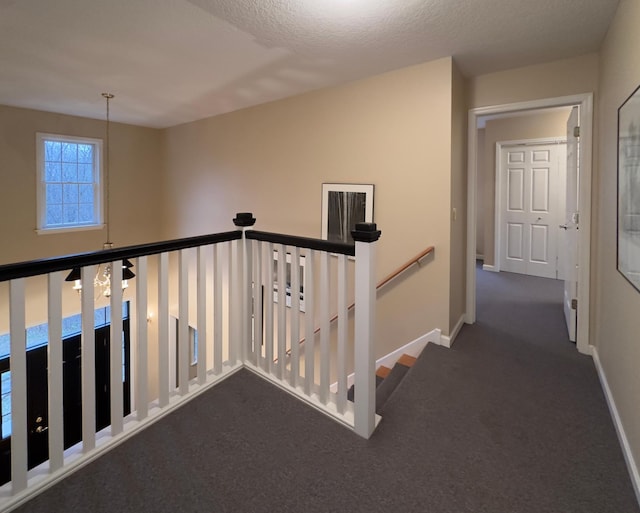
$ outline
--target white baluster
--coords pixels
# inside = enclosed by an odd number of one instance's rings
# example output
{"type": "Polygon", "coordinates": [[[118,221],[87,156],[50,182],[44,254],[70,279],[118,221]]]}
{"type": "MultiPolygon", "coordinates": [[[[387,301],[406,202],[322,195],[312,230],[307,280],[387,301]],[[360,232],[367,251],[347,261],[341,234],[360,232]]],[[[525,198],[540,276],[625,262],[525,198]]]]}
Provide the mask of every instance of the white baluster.
{"type": "Polygon", "coordinates": [[[328,402],[330,373],[330,328],[329,305],[330,298],[329,269],[329,254],[321,251],[320,256],[320,386],[319,393],[320,401],[324,404],[328,402]]]}
{"type": "Polygon", "coordinates": [[[347,334],[348,322],[347,289],[347,259],[346,255],[339,254],[338,257],[338,310],[337,363],[337,377],[338,381],[337,400],[337,408],[339,413],[344,413],[346,407],[347,395],[347,378],[346,355],[347,334]]]}
{"type": "Polygon", "coordinates": [[[137,369],[136,396],[137,420],[142,420],[147,417],[149,400],[148,395],[148,328],[147,323],[148,301],[147,295],[148,289],[147,283],[148,269],[146,256],[142,256],[137,259],[136,294],[137,312],[137,358],[136,365],[137,369]]]}
{"type": "Polygon", "coordinates": [[[11,414],[12,424],[11,447],[11,463],[12,491],[14,495],[23,490],[27,487],[27,456],[28,452],[27,431],[27,387],[26,364],[26,338],[25,315],[25,286],[24,279],[13,279],[10,283],[10,359],[11,381],[11,414]]]}
{"type": "Polygon", "coordinates": [[[219,375],[222,371],[223,349],[223,269],[222,244],[216,244],[214,248],[214,297],[214,353],[213,357],[214,365],[214,374],[219,375]]]}
{"type": "Polygon", "coordinates": [[[169,402],[170,381],[169,360],[169,282],[168,278],[169,272],[169,254],[165,252],[159,255],[158,282],[158,313],[157,317],[158,327],[158,360],[159,404],[161,408],[167,406],[169,402]]]}
{"type": "Polygon", "coordinates": [[[237,362],[239,338],[241,335],[239,328],[241,322],[239,308],[239,301],[238,301],[240,286],[240,281],[239,274],[240,270],[239,259],[239,244],[237,240],[231,241],[229,264],[229,279],[228,298],[229,310],[228,314],[229,326],[228,346],[229,350],[229,362],[232,366],[237,362]]]}
{"type": "Polygon", "coordinates": [[[122,378],[123,360],[122,346],[123,342],[122,334],[123,328],[122,312],[123,308],[122,303],[123,293],[121,281],[122,279],[122,261],[112,262],[110,307],[111,311],[110,336],[110,387],[111,435],[115,436],[123,431],[123,418],[124,414],[123,401],[123,382],[122,378]]]}
{"type": "Polygon", "coordinates": [[[314,297],[315,293],[314,276],[315,259],[316,251],[309,250],[307,253],[305,269],[305,340],[304,344],[305,360],[305,374],[304,391],[307,396],[311,395],[314,383],[315,329],[315,301],[314,297]]]}
{"type": "Polygon", "coordinates": [[[206,381],[206,348],[207,334],[206,315],[207,311],[206,304],[206,262],[205,247],[201,246],[197,248],[197,322],[198,326],[197,331],[198,336],[197,355],[197,381],[202,386],[206,381]]]}
{"type": "Polygon", "coordinates": [[[63,362],[62,339],[62,287],[63,275],[59,272],[48,274],[48,352],[47,357],[48,379],[48,426],[49,448],[49,468],[51,473],[61,468],[64,462],[63,397],[63,362]]]}
{"type": "Polygon", "coordinates": [[[184,249],[179,251],[179,282],[178,286],[179,290],[179,309],[178,332],[178,372],[179,392],[181,396],[188,393],[189,369],[190,360],[189,357],[189,345],[190,347],[188,318],[189,314],[188,291],[189,287],[188,278],[188,257],[187,250],[184,249]]]}
{"type": "Polygon", "coordinates": [[[279,379],[285,379],[286,361],[286,268],[287,264],[285,247],[279,243],[277,246],[277,274],[278,290],[277,295],[278,301],[278,305],[277,309],[278,313],[277,344],[277,361],[276,374],[279,379]]]}
{"type": "Polygon", "coordinates": [[[95,324],[94,301],[94,279],[96,275],[96,266],[88,266],[81,269],[82,288],[81,297],[82,332],[81,337],[81,369],[82,425],[83,452],[88,452],[95,448],[96,417],[95,394],[95,324]]]}
{"type": "Polygon", "coordinates": [[[293,247],[291,251],[291,305],[290,314],[291,323],[290,334],[291,358],[290,385],[296,387],[298,383],[299,373],[299,340],[300,336],[299,332],[300,310],[300,251],[298,247],[293,247]]]}
{"type": "Polygon", "coordinates": [[[265,356],[266,362],[265,371],[272,374],[274,365],[273,358],[273,354],[274,310],[273,292],[274,288],[273,271],[273,243],[263,244],[265,251],[263,255],[264,265],[263,265],[265,281],[264,294],[265,309],[264,313],[265,319],[265,335],[264,339],[265,347],[265,356]]]}
{"type": "Polygon", "coordinates": [[[262,243],[259,241],[254,241],[254,256],[253,263],[254,267],[253,290],[254,303],[253,312],[254,321],[253,336],[253,358],[252,362],[257,366],[262,366],[262,352],[263,330],[262,318],[263,310],[262,277],[262,243]]]}

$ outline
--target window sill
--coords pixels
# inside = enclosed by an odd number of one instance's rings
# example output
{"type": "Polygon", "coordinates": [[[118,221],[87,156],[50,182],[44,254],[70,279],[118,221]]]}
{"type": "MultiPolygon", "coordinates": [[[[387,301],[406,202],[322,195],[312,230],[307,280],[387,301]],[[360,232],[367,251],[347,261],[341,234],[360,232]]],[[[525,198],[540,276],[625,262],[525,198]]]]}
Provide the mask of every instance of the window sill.
{"type": "Polygon", "coordinates": [[[52,228],[40,229],[36,229],[35,232],[39,235],[45,235],[65,233],[96,230],[101,230],[106,226],[103,224],[99,224],[95,225],[78,226],[70,227],[52,228]]]}

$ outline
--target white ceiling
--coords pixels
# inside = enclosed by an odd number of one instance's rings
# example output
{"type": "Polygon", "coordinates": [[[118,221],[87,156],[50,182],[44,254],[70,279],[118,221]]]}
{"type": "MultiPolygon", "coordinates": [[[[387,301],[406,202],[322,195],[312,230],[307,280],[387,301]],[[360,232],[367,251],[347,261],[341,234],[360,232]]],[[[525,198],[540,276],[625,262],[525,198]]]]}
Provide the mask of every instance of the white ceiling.
{"type": "Polygon", "coordinates": [[[103,119],[105,107],[100,92],[112,92],[111,119],[117,121],[153,127],[167,127],[453,54],[462,72],[468,76],[594,52],[599,48],[619,0],[0,0],[0,104],[103,119]]]}

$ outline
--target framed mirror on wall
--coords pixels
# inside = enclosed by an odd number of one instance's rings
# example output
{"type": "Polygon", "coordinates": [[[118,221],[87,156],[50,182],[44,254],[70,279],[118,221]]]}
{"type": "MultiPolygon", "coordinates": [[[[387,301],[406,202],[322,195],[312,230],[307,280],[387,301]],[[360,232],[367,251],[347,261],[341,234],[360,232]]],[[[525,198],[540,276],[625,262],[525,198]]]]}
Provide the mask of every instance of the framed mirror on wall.
{"type": "Polygon", "coordinates": [[[625,101],[618,110],[618,179],[617,256],[617,267],[619,272],[640,292],[640,85],[625,101]]]}

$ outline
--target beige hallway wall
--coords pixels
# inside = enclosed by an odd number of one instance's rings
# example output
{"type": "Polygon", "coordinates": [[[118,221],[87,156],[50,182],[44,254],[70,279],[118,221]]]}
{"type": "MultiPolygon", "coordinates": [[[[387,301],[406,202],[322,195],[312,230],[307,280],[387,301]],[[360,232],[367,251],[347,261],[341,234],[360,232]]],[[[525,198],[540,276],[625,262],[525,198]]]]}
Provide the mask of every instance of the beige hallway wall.
{"type": "Polygon", "coordinates": [[[600,93],[599,118],[601,122],[598,141],[600,152],[597,177],[597,216],[594,220],[597,225],[597,237],[593,244],[596,250],[597,278],[595,284],[596,297],[594,314],[596,327],[594,341],[620,415],[636,464],[640,464],[640,410],[637,405],[640,394],[640,373],[637,366],[640,361],[640,292],[634,289],[616,269],[617,197],[617,109],[640,83],[640,62],[637,57],[640,52],[640,3],[636,0],[622,0],[603,46],[601,56],[600,93]]]}
{"type": "MultiPolygon", "coordinates": [[[[0,254],[0,264],[102,249],[106,236],[106,229],[39,235],[35,233],[37,216],[36,197],[36,132],[105,139],[105,121],[10,107],[0,106],[0,215],[0,239],[4,241],[0,254]]],[[[159,130],[115,123],[111,124],[111,179],[111,240],[121,246],[159,240],[161,233],[160,174],[160,154],[161,134],[159,130]]]]}
{"type": "Polygon", "coordinates": [[[401,280],[383,293],[378,302],[378,357],[434,328],[449,329],[449,306],[452,98],[452,60],[447,58],[359,81],[168,129],[164,132],[166,172],[165,220],[167,237],[185,236],[231,229],[234,212],[252,211],[257,218],[257,229],[315,237],[320,237],[321,215],[321,188],[323,182],[370,183],[375,185],[374,217],[381,230],[377,275],[379,279],[430,245],[436,246],[435,257],[409,280],[401,280]]]}

